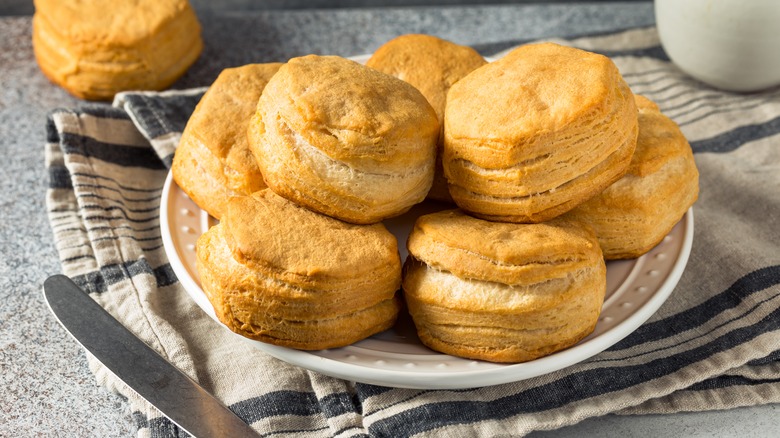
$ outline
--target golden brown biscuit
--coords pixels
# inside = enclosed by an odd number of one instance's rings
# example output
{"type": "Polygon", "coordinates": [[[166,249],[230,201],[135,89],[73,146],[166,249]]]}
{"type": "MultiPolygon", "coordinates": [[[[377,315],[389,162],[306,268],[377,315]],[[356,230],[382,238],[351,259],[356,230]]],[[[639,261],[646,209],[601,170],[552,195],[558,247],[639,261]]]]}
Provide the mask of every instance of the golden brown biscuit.
{"type": "Polygon", "coordinates": [[[637,133],[637,112],[631,92],[612,61],[604,56],[549,43],[521,46],[500,59],[477,69],[456,83],[449,91],[445,115],[443,164],[451,195],[461,208],[485,219],[512,222],[541,222],[562,214],[601,191],[625,174],[635,146],[637,133]]]}
{"type": "Polygon", "coordinates": [[[649,251],[660,242],[698,198],[698,173],[690,145],[676,124],[661,113],[657,105],[642,96],[636,96],[636,102],[639,109],[639,135],[636,148],[627,174],[602,192],[568,213],[574,218],[588,222],[595,230],[606,259],[636,258],[649,251]]]}
{"type": "Polygon", "coordinates": [[[36,11],[33,20],[33,48],[40,68],[48,78],[79,98],[94,100],[109,100],[118,92],[126,90],[158,90],[166,88],[184,73],[200,54],[202,47],[198,20],[187,0],[151,0],[111,2],[110,7],[105,2],[94,0],[77,1],[69,0],[35,0],[36,11]]]}
{"type": "Polygon", "coordinates": [[[174,157],[172,168],[173,176],[178,185],[199,206],[217,219],[221,218],[231,197],[251,194],[266,187],[262,174],[249,147],[246,132],[249,121],[255,111],[260,94],[268,81],[283,64],[277,63],[253,64],[223,70],[201,99],[187,123],[174,157]]]}
{"type": "MultiPolygon", "coordinates": [[[[419,90],[433,106],[442,127],[447,93],[452,85],[470,72],[487,63],[476,50],[434,36],[419,34],[407,34],[392,39],[376,50],[365,65],[399,78],[409,83],[419,90]]],[[[437,162],[433,185],[428,195],[431,199],[448,202],[452,202],[441,165],[441,157],[437,155],[437,162]]],[[[440,135],[438,147],[439,155],[442,148],[443,135],[440,135]]]]}
{"type": "Polygon", "coordinates": [[[408,241],[409,256],[404,269],[403,288],[407,304],[422,342],[434,350],[457,356],[499,362],[523,362],[547,355],[575,344],[594,330],[602,306],[606,288],[606,268],[596,237],[587,225],[574,221],[558,218],[542,224],[519,224],[490,222],[471,217],[460,210],[450,210],[419,217],[408,241]]]}
{"type": "Polygon", "coordinates": [[[353,223],[374,223],[405,212],[413,205],[423,200],[430,188],[434,169],[436,140],[439,128],[434,110],[418,90],[401,80],[340,57],[310,55],[289,60],[270,81],[258,102],[257,112],[250,123],[248,132],[250,144],[269,187],[277,193],[311,209],[353,223]]]}
{"type": "Polygon", "coordinates": [[[197,242],[197,267],[203,288],[220,320],[233,331],[246,337],[277,345],[308,350],[341,347],[392,327],[400,307],[400,300],[396,295],[400,282],[401,266],[395,237],[382,225],[353,225],[310,211],[283,198],[266,189],[249,196],[232,198],[222,221],[201,236],[197,242]]]}

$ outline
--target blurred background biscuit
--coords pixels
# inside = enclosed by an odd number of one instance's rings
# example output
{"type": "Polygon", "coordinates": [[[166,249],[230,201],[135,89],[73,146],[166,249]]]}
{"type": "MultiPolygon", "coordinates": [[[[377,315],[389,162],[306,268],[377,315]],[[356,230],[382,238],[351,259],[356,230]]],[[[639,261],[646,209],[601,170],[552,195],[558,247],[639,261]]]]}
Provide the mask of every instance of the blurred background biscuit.
{"type": "Polygon", "coordinates": [[[109,2],[97,0],[35,0],[35,13],[33,19],[33,48],[39,66],[47,77],[77,97],[92,100],[110,100],[117,92],[129,90],[160,90],[168,87],[185,72],[198,57],[202,49],[199,21],[187,0],[150,0],[109,2]]]}

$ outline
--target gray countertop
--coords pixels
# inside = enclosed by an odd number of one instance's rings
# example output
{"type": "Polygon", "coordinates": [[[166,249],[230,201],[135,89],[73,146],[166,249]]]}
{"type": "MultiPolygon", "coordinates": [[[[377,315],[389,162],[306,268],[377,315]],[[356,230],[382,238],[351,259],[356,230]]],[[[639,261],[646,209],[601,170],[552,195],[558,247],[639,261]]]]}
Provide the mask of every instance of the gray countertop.
{"type": "MultiPolygon", "coordinates": [[[[23,436],[135,436],[135,423],[126,401],[96,385],[81,348],[60,328],[44,303],[40,288],[45,277],[61,272],[45,210],[44,127],[47,112],[58,107],[74,107],[84,104],[47,81],[38,69],[31,49],[31,17],[0,18],[0,150],[3,154],[0,179],[0,321],[0,437],[23,436]]],[[[652,3],[557,3],[548,5],[422,7],[326,10],[201,12],[205,49],[200,59],[174,87],[181,88],[210,84],[222,68],[253,62],[279,61],[309,53],[355,55],[370,52],[389,39],[403,33],[430,33],[462,44],[485,45],[495,42],[608,31],[614,29],[653,25],[652,3]]],[[[780,426],[780,410],[776,404],[725,411],[659,416],[610,416],[587,420],[574,426],[550,432],[539,432],[536,436],[776,436],[780,426]]]]}

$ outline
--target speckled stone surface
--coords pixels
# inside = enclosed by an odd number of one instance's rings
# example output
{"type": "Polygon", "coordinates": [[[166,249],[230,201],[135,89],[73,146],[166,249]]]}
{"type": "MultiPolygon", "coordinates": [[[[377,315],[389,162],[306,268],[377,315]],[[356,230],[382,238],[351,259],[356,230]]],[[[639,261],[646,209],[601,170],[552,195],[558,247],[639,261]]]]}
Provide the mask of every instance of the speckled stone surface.
{"type": "MultiPolygon", "coordinates": [[[[61,272],[45,212],[44,125],[47,112],[58,107],[75,107],[83,103],[48,82],[38,70],[32,53],[30,17],[0,18],[0,152],[0,266],[0,437],[52,436],[105,437],[134,436],[136,428],[125,400],[97,386],[87,367],[84,353],[52,317],[41,295],[42,281],[49,275],[61,272]]],[[[253,62],[278,61],[309,53],[348,55],[368,53],[397,34],[416,32],[431,33],[456,42],[480,46],[506,40],[526,40],[550,36],[566,36],[653,24],[652,3],[579,4],[575,5],[403,8],[234,12],[213,12],[201,14],[205,47],[202,57],[174,88],[208,85],[222,68],[253,62]]],[[[773,436],[780,427],[777,405],[729,411],[665,416],[624,417],[616,416],[592,419],[565,429],[535,434],[541,437],[598,436],[773,436]]]]}

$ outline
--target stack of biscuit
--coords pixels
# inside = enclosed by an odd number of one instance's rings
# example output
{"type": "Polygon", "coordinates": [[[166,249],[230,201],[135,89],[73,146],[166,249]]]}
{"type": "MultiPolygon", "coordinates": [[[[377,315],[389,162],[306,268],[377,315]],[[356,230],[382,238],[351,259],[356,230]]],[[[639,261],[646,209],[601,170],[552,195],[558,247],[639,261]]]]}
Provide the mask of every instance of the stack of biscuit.
{"type": "Polygon", "coordinates": [[[467,75],[449,89],[444,117],[443,167],[452,197],[461,209],[420,217],[409,237],[409,253],[403,283],[406,301],[422,342],[435,350],[463,357],[500,362],[523,362],[547,355],[575,344],[595,329],[606,289],[606,267],[595,232],[586,222],[558,217],[604,189],[625,174],[636,144],[638,124],[633,95],[610,59],[599,55],[550,43],[525,45],[467,75]]]}
{"type": "Polygon", "coordinates": [[[173,178],[195,203],[221,221],[197,239],[196,252],[202,287],[220,320],[233,331],[246,337],[277,345],[308,350],[345,346],[392,327],[401,308],[400,287],[402,267],[396,239],[380,221],[401,214],[425,198],[433,179],[439,124],[434,110],[419,91],[403,81],[341,57],[310,55],[279,64],[251,65],[224,71],[204,96],[186,126],[173,163],[173,178]]]}
{"type": "Polygon", "coordinates": [[[245,101],[236,93],[230,112],[207,101],[214,95],[231,95],[216,82],[190,120],[174,163],[174,179],[197,203],[222,220],[197,240],[198,269],[204,290],[222,323],[242,336],[303,350],[344,346],[392,326],[404,300],[423,343],[432,349],[456,356],[498,362],[525,362],[572,346],[594,331],[606,291],[606,259],[636,257],[650,250],[686,212],[698,195],[698,177],[690,148],[677,127],[646,99],[634,96],[612,61],[603,56],[550,43],[525,45],[488,64],[471,49],[429,36],[409,35],[387,42],[365,66],[339,57],[311,55],[245,72],[254,77],[245,101]],[[409,256],[402,267],[395,238],[380,222],[403,213],[426,198],[455,201],[457,208],[417,217],[407,242],[409,256]],[[446,196],[430,195],[436,174],[446,183],[446,196]],[[644,208],[658,197],[667,199],[664,208],[644,208]],[[207,129],[201,111],[218,121],[207,129]],[[243,166],[228,163],[231,156],[246,160],[243,166]],[[220,123],[220,112],[236,126],[220,123]]]}

